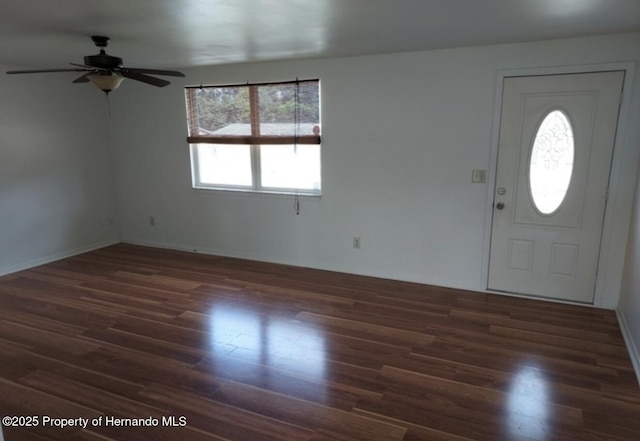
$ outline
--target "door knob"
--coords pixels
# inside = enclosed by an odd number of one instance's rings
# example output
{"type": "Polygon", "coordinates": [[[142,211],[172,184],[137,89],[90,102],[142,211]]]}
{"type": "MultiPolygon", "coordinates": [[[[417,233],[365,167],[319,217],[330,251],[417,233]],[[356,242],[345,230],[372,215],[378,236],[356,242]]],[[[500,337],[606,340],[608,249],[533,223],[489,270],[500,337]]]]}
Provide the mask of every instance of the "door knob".
{"type": "Polygon", "coordinates": [[[505,206],[506,205],[502,202],[498,202],[496,205],[496,208],[499,210],[503,210],[505,206]]]}

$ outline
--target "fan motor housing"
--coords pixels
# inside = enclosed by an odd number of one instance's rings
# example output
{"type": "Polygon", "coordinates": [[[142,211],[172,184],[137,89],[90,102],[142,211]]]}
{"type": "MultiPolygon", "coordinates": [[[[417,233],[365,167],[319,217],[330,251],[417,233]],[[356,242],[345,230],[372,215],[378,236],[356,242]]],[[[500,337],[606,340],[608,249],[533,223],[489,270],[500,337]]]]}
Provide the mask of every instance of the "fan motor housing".
{"type": "Polygon", "coordinates": [[[108,69],[121,67],[123,62],[122,58],[117,57],[106,54],[101,53],[101,54],[85,56],[84,59],[84,64],[93,67],[100,68],[104,68],[108,69]]]}

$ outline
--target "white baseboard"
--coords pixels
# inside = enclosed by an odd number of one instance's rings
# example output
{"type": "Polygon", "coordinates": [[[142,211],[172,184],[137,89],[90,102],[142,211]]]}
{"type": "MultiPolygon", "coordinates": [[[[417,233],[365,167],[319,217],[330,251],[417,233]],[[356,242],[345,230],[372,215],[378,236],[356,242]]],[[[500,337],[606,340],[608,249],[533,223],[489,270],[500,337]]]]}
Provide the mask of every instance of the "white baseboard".
{"type": "Polygon", "coordinates": [[[119,243],[121,240],[108,240],[94,243],[81,247],[76,248],[40,258],[8,267],[0,268],[0,276],[2,276],[28,269],[70,257],[119,243]]]}
{"type": "Polygon", "coordinates": [[[626,316],[617,309],[616,308],[616,313],[620,327],[622,333],[634,368],[639,386],[640,384],[640,348],[637,343],[634,339],[632,334],[629,328],[626,316]]]}

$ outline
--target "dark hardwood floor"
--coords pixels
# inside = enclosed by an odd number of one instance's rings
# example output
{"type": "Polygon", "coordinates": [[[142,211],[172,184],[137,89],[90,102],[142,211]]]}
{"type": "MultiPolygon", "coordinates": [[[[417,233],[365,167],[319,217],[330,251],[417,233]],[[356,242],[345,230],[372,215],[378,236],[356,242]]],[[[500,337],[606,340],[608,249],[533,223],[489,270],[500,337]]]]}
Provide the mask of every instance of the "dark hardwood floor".
{"type": "Polygon", "coordinates": [[[32,423],[32,427],[4,427],[6,441],[37,440],[349,441],[445,441],[640,440],[640,391],[613,311],[491,295],[284,266],[125,245],[118,245],[0,278],[0,412],[17,424],[32,423]],[[88,426],[56,427],[64,422],[88,426]],[[136,424],[158,424],[154,427],[127,427],[136,424]]]}

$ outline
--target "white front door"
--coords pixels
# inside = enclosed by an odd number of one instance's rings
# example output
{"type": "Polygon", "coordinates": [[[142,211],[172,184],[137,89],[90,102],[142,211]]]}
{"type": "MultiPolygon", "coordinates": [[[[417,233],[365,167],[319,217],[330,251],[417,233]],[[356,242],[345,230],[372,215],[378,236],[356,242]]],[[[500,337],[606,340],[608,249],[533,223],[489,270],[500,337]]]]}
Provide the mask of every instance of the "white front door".
{"type": "Polygon", "coordinates": [[[488,289],[588,303],[593,301],[604,213],[624,72],[608,72],[527,77],[511,77],[504,80],[490,256],[488,289]]]}

